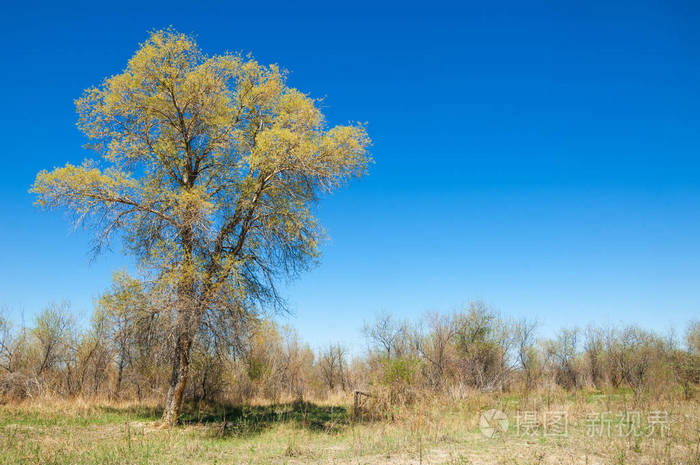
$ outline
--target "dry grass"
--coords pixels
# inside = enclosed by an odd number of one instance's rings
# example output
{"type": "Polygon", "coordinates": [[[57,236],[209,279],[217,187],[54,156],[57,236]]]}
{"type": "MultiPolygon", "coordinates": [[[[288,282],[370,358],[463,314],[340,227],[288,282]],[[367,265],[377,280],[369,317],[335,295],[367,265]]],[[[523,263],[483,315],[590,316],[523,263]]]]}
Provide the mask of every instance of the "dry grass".
{"type": "Polygon", "coordinates": [[[527,397],[470,393],[450,400],[427,395],[420,396],[409,406],[397,407],[378,402],[363,421],[352,422],[351,399],[347,396],[311,403],[271,403],[260,400],[245,406],[190,405],[184,416],[185,425],[174,429],[160,429],[158,405],[150,404],[47,400],[0,406],[0,464],[201,464],[332,463],[374,464],[378,463],[475,464],[700,464],[700,409],[697,401],[646,401],[640,404],[624,393],[603,394],[579,392],[575,394],[540,394],[527,397]],[[630,437],[589,437],[586,421],[588,413],[639,411],[642,418],[656,410],[669,412],[668,428],[663,438],[658,435],[630,437]],[[568,436],[550,437],[539,433],[528,435],[516,433],[515,417],[519,411],[537,411],[539,415],[552,410],[567,411],[569,420],[568,436]],[[479,431],[479,413],[491,408],[501,409],[511,420],[510,428],[504,437],[485,438],[479,431]]]}

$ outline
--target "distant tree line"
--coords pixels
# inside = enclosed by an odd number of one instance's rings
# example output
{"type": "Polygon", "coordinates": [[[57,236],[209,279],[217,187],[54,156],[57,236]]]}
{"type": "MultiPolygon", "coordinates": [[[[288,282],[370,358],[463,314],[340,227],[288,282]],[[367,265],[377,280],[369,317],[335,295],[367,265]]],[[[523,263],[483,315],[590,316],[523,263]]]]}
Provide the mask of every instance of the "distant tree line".
{"type": "MultiPolygon", "coordinates": [[[[418,321],[401,320],[385,314],[364,325],[367,350],[353,351],[339,343],[314,350],[300,339],[294,330],[257,315],[238,320],[237,326],[221,335],[215,324],[204,323],[193,346],[192,373],[184,398],[190,401],[241,403],[254,399],[281,400],[316,400],[354,391],[382,392],[390,403],[407,403],[419,392],[458,397],[471,391],[532,393],[546,390],[625,389],[638,400],[646,395],[696,397],[700,380],[700,322],[691,322],[682,336],[662,335],[636,327],[612,328],[590,326],[584,329],[563,329],[550,338],[539,337],[537,324],[528,320],[514,321],[507,319],[478,301],[453,314],[429,314],[418,321]]],[[[169,375],[170,322],[157,320],[170,318],[156,310],[141,282],[117,273],[113,288],[99,299],[88,327],[79,329],[68,303],[50,304],[28,326],[15,326],[5,317],[0,316],[0,398],[3,402],[48,397],[162,401],[169,375]]]]}

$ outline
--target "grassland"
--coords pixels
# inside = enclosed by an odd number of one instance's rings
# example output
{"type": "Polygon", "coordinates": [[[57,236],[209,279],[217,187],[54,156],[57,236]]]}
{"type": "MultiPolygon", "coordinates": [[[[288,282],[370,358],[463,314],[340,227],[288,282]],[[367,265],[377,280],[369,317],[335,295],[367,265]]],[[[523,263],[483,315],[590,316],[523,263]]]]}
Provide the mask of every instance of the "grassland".
{"type": "Polygon", "coordinates": [[[104,403],[47,400],[0,406],[0,463],[5,464],[257,464],[299,464],[308,463],[339,464],[557,464],[700,464],[700,408],[697,401],[653,402],[634,402],[626,394],[563,393],[558,396],[532,396],[526,400],[522,397],[474,394],[458,400],[425,398],[408,407],[390,408],[353,422],[350,397],[342,397],[319,403],[261,403],[244,406],[189,405],[180,427],[165,430],[159,422],[159,408],[156,404],[104,403]],[[603,412],[638,412],[643,421],[655,410],[669,413],[663,436],[660,431],[620,436],[617,432],[618,423],[610,423],[611,434],[591,434],[591,416],[603,412]],[[523,421],[515,417],[531,410],[541,419],[545,411],[567,411],[567,430],[565,435],[545,436],[540,419],[526,435],[523,421]],[[491,438],[485,437],[479,428],[480,413],[492,408],[504,411],[510,420],[508,430],[491,438]]]}

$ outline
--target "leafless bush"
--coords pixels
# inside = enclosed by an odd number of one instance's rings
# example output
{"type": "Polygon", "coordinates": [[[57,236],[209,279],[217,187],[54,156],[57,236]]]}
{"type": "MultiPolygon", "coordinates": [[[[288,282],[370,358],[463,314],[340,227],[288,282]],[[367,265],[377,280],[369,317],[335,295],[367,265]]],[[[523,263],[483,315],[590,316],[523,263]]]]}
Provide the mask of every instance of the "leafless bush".
{"type": "Polygon", "coordinates": [[[527,395],[533,389],[534,389],[542,374],[543,369],[540,355],[536,348],[536,341],[535,336],[537,323],[524,319],[515,323],[513,327],[513,340],[516,352],[517,360],[522,373],[524,391],[527,395]]]}
{"type": "Polygon", "coordinates": [[[695,355],[700,356],[700,321],[692,321],[688,326],[686,333],[686,342],[688,350],[691,354],[695,355]]]}
{"type": "Polygon", "coordinates": [[[371,350],[388,358],[404,356],[408,350],[408,332],[406,323],[398,321],[388,313],[378,315],[373,324],[365,323],[363,332],[370,345],[371,350]]]}
{"type": "Polygon", "coordinates": [[[442,389],[449,380],[454,378],[455,357],[456,357],[454,344],[457,333],[456,323],[454,317],[432,313],[425,317],[428,327],[427,334],[419,329],[415,330],[412,336],[413,343],[418,354],[427,362],[426,375],[428,384],[433,388],[442,389]]]}
{"type": "Polygon", "coordinates": [[[578,336],[579,332],[576,328],[572,330],[564,329],[559,332],[555,339],[545,342],[545,350],[549,366],[553,372],[556,383],[566,389],[573,389],[580,386],[581,382],[579,360],[577,357],[578,351],[578,336]]]}
{"type": "Polygon", "coordinates": [[[318,364],[321,375],[327,386],[329,391],[333,391],[339,389],[346,392],[347,384],[347,360],[346,349],[339,344],[333,344],[324,349],[320,354],[318,364]]]}
{"type": "Polygon", "coordinates": [[[456,315],[456,344],[458,368],[461,380],[467,384],[483,390],[491,391],[495,390],[500,391],[504,389],[509,368],[508,360],[509,352],[512,347],[512,338],[508,324],[484,304],[480,302],[470,303],[466,312],[456,315]]]}
{"type": "MultiPolygon", "coordinates": [[[[584,332],[565,328],[551,338],[536,339],[536,324],[526,320],[511,322],[481,303],[472,303],[463,310],[449,315],[428,314],[414,325],[385,314],[363,329],[370,346],[365,356],[350,360],[347,347],[333,343],[314,353],[293,330],[264,319],[252,319],[223,333],[219,324],[204,327],[192,350],[191,381],[185,395],[189,400],[244,402],[253,399],[318,399],[348,394],[358,388],[373,393],[375,411],[385,411],[392,406],[412,404],[423,396],[444,395],[461,398],[479,391],[519,390],[526,395],[539,389],[570,390],[592,386],[598,389],[630,388],[637,399],[668,396],[672,392],[681,392],[689,399],[697,395],[700,380],[699,323],[690,323],[683,346],[670,337],[663,337],[636,327],[615,330],[589,326],[584,332]]],[[[49,305],[36,318],[32,327],[13,327],[6,318],[0,318],[0,401],[17,400],[44,395],[149,399],[160,397],[169,375],[166,362],[168,325],[157,320],[170,318],[139,284],[124,277],[100,300],[89,326],[78,330],[67,303],[49,305]]]]}

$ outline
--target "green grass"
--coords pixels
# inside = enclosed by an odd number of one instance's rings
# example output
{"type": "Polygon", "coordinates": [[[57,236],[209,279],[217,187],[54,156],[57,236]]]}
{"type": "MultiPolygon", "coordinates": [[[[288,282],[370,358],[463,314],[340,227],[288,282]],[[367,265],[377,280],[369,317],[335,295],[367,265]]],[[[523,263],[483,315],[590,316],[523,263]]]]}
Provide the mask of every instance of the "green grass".
{"type": "MultiPolygon", "coordinates": [[[[159,428],[160,410],[155,406],[129,405],[95,405],[67,402],[0,407],[0,464],[25,465],[112,464],[116,465],[247,464],[295,464],[310,463],[341,464],[420,463],[443,464],[481,464],[600,463],[605,464],[678,463],[700,465],[697,402],[672,405],[675,425],[667,438],[610,438],[592,440],[588,437],[581,417],[572,418],[569,436],[565,438],[517,437],[511,424],[508,437],[489,439],[479,434],[478,415],[487,407],[509,407],[520,400],[512,397],[431,403],[404,409],[392,421],[352,422],[348,405],[289,403],[244,406],[201,404],[188,405],[182,415],[183,425],[173,429],[159,428]]],[[[564,398],[572,412],[581,405],[564,398]]],[[[583,407],[595,408],[599,403],[591,398],[583,407]]],[[[615,408],[625,406],[621,401],[615,408]]]]}
{"type": "Polygon", "coordinates": [[[39,427],[103,425],[123,423],[129,421],[153,421],[160,418],[160,413],[157,409],[137,406],[125,408],[117,408],[109,406],[97,406],[89,410],[68,415],[64,412],[41,409],[36,409],[21,410],[4,407],[0,407],[0,427],[5,427],[9,425],[17,425],[39,427]]]}

